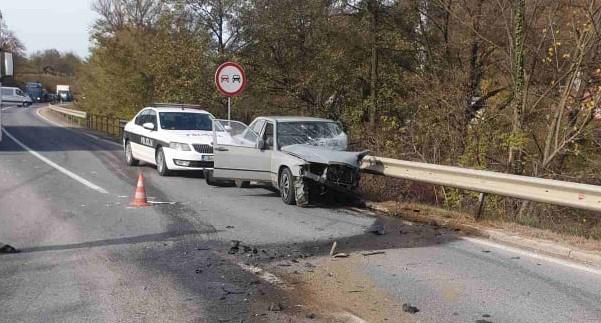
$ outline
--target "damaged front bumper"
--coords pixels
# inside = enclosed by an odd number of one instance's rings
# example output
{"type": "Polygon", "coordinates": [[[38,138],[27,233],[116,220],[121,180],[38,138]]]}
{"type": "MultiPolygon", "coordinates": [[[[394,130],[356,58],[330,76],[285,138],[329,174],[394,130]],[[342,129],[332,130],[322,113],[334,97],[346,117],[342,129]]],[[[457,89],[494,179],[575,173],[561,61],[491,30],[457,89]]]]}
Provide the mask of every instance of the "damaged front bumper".
{"type": "Polygon", "coordinates": [[[348,164],[338,163],[321,164],[315,163],[310,163],[303,166],[300,173],[303,180],[308,180],[322,185],[326,187],[337,191],[349,193],[353,191],[358,186],[360,178],[359,168],[349,166],[348,164]]]}

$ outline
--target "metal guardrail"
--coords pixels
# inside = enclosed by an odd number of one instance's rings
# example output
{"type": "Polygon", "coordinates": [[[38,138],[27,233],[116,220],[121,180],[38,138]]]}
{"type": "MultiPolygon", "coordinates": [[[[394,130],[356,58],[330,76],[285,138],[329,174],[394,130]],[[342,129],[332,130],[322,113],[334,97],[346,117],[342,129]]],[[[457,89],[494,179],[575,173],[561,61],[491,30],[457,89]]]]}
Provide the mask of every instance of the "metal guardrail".
{"type": "Polygon", "coordinates": [[[123,119],[107,116],[93,114],[82,111],[70,109],[54,105],[49,105],[49,109],[55,113],[61,114],[69,121],[75,124],[86,127],[86,128],[103,132],[112,136],[120,138],[123,136],[123,129],[128,121],[123,119]]]}
{"type": "Polygon", "coordinates": [[[87,118],[87,113],[83,111],[80,111],[66,108],[54,105],[49,105],[49,108],[54,111],[59,113],[62,114],[78,118],[82,118],[83,119],[87,118]]]}
{"type": "MultiPolygon", "coordinates": [[[[496,172],[406,161],[371,156],[367,156],[363,159],[361,167],[364,172],[400,178],[415,181],[485,193],[495,194],[509,197],[564,206],[595,211],[601,211],[601,186],[592,185],[501,173],[496,172]]],[[[481,204],[483,199],[481,195],[481,204]]]]}

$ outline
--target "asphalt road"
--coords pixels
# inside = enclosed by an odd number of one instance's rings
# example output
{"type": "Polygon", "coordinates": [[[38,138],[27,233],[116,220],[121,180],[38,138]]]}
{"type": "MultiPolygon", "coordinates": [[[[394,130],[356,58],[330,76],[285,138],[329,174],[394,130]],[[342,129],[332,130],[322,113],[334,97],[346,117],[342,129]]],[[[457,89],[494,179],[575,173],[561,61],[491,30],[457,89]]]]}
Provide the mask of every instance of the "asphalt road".
{"type": "Polygon", "coordinates": [[[327,203],[306,209],[284,205],[274,191],[261,187],[245,189],[206,186],[204,180],[192,174],[161,178],[152,167],[129,168],[125,165],[120,147],[49,123],[41,119],[35,107],[4,110],[5,139],[0,144],[0,240],[23,249],[19,255],[0,255],[0,322],[126,322],[353,321],[352,313],[369,321],[482,322],[601,322],[601,270],[535,255],[474,239],[465,239],[457,233],[434,227],[378,218],[327,203]],[[162,203],[149,208],[137,209],[129,207],[140,169],[144,171],[147,192],[153,201],[162,203]],[[334,259],[326,256],[333,239],[338,241],[340,250],[351,254],[350,258],[334,259]],[[269,275],[252,273],[250,269],[264,268],[283,278],[284,284],[269,284],[269,275]],[[365,231],[377,221],[385,223],[387,233],[379,237],[365,231]],[[252,251],[229,254],[231,240],[238,240],[252,251]],[[416,315],[402,312],[402,303],[410,303],[421,309],[416,315]],[[364,290],[348,294],[347,285],[360,280],[364,290]],[[385,250],[385,255],[361,256],[360,251],[374,249],[385,250]],[[268,311],[271,303],[285,304],[283,311],[268,311]],[[316,319],[306,318],[308,313],[317,313],[316,319]]]}

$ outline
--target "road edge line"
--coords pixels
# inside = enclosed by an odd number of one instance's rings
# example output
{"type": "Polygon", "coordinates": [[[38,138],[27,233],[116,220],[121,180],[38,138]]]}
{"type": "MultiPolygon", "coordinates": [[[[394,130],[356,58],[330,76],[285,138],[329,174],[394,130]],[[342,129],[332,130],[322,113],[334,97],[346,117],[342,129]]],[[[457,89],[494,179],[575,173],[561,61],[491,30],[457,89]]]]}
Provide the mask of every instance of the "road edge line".
{"type": "MultiPolygon", "coordinates": [[[[449,223],[429,217],[419,219],[412,217],[407,218],[401,215],[398,218],[414,223],[423,223],[428,224],[434,222],[440,226],[455,229],[461,230],[465,237],[485,239],[493,243],[514,248],[522,251],[540,255],[542,254],[559,260],[568,261],[585,265],[591,265],[595,267],[601,267],[601,255],[596,254],[588,251],[570,246],[565,246],[551,240],[537,239],[528,237],[518,236],[516,232],[513,235],[496,230],[476,227],[468,224],[454,223],[449,223]]],[[[388,208],[367,203],[366,208],[362,209],[364,214],[369,215],[368,211],[378,215],[391,216],[388,208]]]]}
{"type": "Polygon", "coordinates": [[[566,260],[554,256],[543,254],[538,253],[524,249],[518,247],[510,246],[486,239],[473,237],[462,237],[461,239],[472,243],[499,249],[529,257],[549,262],[567,267],[578,270],[587,272],[592,274],[601,275],[601,269],[573,262],[574,261],[566,260]]]}

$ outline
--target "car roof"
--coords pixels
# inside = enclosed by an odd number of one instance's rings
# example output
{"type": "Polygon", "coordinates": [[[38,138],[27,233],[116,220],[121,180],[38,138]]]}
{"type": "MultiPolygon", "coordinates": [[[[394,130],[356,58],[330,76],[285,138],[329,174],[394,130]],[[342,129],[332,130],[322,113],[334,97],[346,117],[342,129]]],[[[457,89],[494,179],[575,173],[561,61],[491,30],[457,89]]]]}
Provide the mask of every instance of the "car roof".
{"type": "Polygon", "coordinates": [[[200,109],[193,108],[179,107],[147,107],[144,109],[152,109],[158,112],[184,112],[193,113],[206,114],[210,114],[208,111],[200,109]]]}
{"type": "Polygon", "coordinates": [[[335,122],[334,120],[328,119],[311,117],[295,116],[262,116],[257,118],[257,119],[261,118],[262,119],[270,120],[276,122],[335,122]]]}

